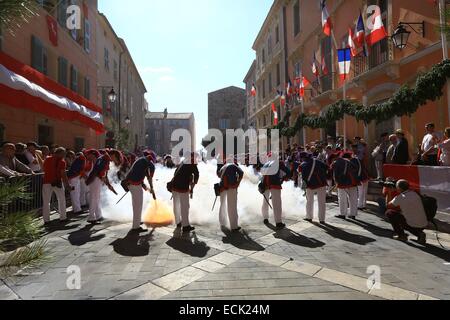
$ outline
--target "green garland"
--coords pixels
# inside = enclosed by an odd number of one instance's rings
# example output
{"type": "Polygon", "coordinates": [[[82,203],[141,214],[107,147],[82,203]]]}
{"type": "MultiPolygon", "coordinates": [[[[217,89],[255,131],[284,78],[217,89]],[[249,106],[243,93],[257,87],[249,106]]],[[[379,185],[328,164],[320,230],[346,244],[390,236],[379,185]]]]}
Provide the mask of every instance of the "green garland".
{"type": "Polygon", "coordinates": [[[288,124],[292,113],[288,111],[283,120],[273,129],[279,129],[282,136],[289,137],[294,137],[304,126],[313,129],[324,129],[343,119],[345,115],[352,116],[358,121],[363,121],[368,124],[375,120],[377,124],[395,117],[410,116],[416,112],[421,106],[426,105],[428,101],[435,101],[443,96],[443,89],[450,75],[450,60],[446,60],[436,65],[428,72],[419,76],[417,80],[415,89],[411,89],[408,85],[404,85],[386,102],[379,104],[375,104],[365,107],[362,104],[349,101],[340,100],[333,104],[326,107],[322,115],[309,115],[301,114],[297,119],[291,128],[288,124]]]}

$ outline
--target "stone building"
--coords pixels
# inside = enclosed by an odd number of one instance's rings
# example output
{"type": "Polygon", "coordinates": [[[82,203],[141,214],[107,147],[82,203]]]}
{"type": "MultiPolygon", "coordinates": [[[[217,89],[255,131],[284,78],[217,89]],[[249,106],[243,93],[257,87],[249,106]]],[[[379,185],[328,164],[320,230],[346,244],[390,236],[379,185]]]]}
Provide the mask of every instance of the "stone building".
{"type": "Polygon", "coordinates": [[[191,150],[196,151],[196,146],[195,117],[193,113],[168,113],[167,108],[162,112],[148,112],[145,118],[145,130],[146,146],[155,151],[158,155],[162,156],[166,154],[171,154],[173,147],[179,143],[177,142],[172,142],[171,137],[173,132],[178,129],[184,129],[189,131],[191,135],[191,150]]]}
{"type": "Polygon", "coordinates": [[[246,101],[247,99],[246,108],[247,115],[246,124],[246,128],[256,128],[256,121],[257,101],[257,97],[252,96],[252,89],[254,84],[256,87],[256,60],[254,60],[244,80],[243,81],[245,85],[246,89],[246,101]]]}
{"type": "Polygon", "coordinates": [[[208,129],[219,129],[225,134],[226,129],[242,129],[246,130],[246,117],[247,112],[246,103],[246,90],[233,86],[231,86],[220,90],[212,92],[208,94],[208,129]]]}

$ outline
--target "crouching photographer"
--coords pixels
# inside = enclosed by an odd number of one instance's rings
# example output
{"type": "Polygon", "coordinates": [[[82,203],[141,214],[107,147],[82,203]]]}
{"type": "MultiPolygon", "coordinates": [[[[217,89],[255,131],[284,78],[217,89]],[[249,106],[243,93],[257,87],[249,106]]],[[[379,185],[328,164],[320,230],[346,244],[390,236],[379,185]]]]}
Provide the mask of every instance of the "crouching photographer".
{"type": "Polygon", "coordinates": [[[47,157],[43,164],[44,175],[42,192],[43,202],[42,214],[46,226],[50,221],[50,203],[53,192],[55,193],[58,203],[58,209],[60,217],[60,221],[63,222],[67,221],[65,190],[72,190],[72,188],[69,184],[68,178],[66,174],[66,160],[65,162],[66,150],[63,148],[58,148],[52,156],[47,157]]]}
{"type": "Polygon", "coordinates": [[[408,237],[405,230],[418,237],[417,242],[422,245],[426,244],[426,234],[423,232],[428,225],[428,221],[427,217],[421,196],[410,188],[409,182],[405,180],[400,180],[396,183],[396,187],[399,194],[393,200],[388,203],[386,215],[394,230],[395,234],[394,238],[401,241],[407,241],[408,237]]]}

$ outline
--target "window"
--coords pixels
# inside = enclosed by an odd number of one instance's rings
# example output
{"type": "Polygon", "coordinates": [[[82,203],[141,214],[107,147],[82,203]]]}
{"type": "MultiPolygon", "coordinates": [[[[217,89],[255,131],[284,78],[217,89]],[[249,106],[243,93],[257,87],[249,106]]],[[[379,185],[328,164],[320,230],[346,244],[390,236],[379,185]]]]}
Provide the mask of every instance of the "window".
{"type": "Polygon", "coordinates": [[[66,28],[67,19],[67,15],[66,11],[68,6],[68,0],[61,0],[58,5],[57,10],[57,20],[61,27],[66,28]]]}
{"type": "Polygon", "coordinates": [[[58,60],[58,82],[62,85],[66,87],[68,86],[68,62],[65,58],[61,57],[59,57],[58,60]]]}
{"type": "Polygon", "coordinates": [[[104,66],[105,70],[109,72],[109,52],[107,48],[105,46],[104,51],[104,66]]]}
{"type": "Polygon", "coordinates": [[[78,92],[78,72],[76,68],[72,65],[70,71],[70,89],[75,92],[78,92]]]}
{"type": "Polygon", "coordinates": [[[270,93],[273,87],[272,78],[272,74],[270,71],[269,75],[268,86],[269,86],[268,88],[268,92],[270,93]]]}
{"type": "Polygon", "coordinates": [[[299,34],[300,30],[300,5],[299,0],[297,0],[294,6],[293,12],[294,30],[294,36],[296,36],[299,34]]]}
{"type": "Polygon", "coordinates": [[[264,65],[266,60],[265,59],[265,49],[262,49],[262,62],[264,65]]]}
{"type": "Polygon", "coordinates": [[[281,83],[281,70],[279,62],[276,67],[277,71],[276,69],[276,79],[277,85],[278,87],[281,83]]]}
{"type": "Polygon", "coordinates": [[[280,38],[279,25],[277,25],[275,30],[275,34],[276,42],[274,43],[278,44],[280,40],[280,38]]]}
{"type": "Polygon", "coordinates": [[[267,42],[268,54],[270,57],[272,54],[272,35],[270,31],[269,32],[268,43],[267,42]]]}
{"type": "Polygon", "coordinates": [[[231,120],[229,119],[220,119],[219,122],[219,129],[223,130],[227,129],[231,127],[231,120]]]}
{"type": "Polygon", "coordinates": [[[38,144],[41,145],[45,145],[49,146],[54,143],[53,138],[53,127],[45,125],[39,125],[38,128],[38,144]]]}
{"type": "Polygon", "coordinates": [[[74,151],[76,152],[80,152],[84,149],[85,145],[85,142],[84,138],[76,137],[74,143],[74,151]]]}
{"type": "MultiPolygon", "coordinates": [[[[326,67],[327,66],[332,66],[332,46],[331,37],[324,37],[321,41],[321,47],[322,57],[324,57],[326,67]]],[[[328,75],[321,77],[322,92],[325,92],[333,89],[333,83],[332,79],[331,72],[329,72],[328,75]]]]}
{"type": "Polygon", "coordinates": [[[87,77],[85,77],[84,80],[84,97],[89,100],[90,98],[90,79],[87,77]]]}
{"type": "Polygon", "coordinates": [[[266,95],[266,82],[264,78],[263,83],[262,87],[263,86],[262,98],[265,99],[266,95]]]}
{"type": "Polygon", "coordinates": [[[113,63],[113,73],[114,81],[117,81],[118,79],[118,64],[116,60],[114,60],[113,63]]]}
{"type": "Polygon", "coordinates": [[[108,106],[108,93],[106,88],[102,88],[102,102],[103,114],[106,114],[108,106]]]}
{"type": "Polygon", "coordinates": [[[46,75],[47,75],[48,70],[47,69],[47,51],[40,40],[36,37],[32,35],[32,67],[38,71],[46,75]]]}
{"type": "Polygon", "coordinates": [[[84,47],[85,51],[89,53],[90,51],[91,30],[90,26],[90,22],[86,19],[85,20],[84,40],[84,47]]]}

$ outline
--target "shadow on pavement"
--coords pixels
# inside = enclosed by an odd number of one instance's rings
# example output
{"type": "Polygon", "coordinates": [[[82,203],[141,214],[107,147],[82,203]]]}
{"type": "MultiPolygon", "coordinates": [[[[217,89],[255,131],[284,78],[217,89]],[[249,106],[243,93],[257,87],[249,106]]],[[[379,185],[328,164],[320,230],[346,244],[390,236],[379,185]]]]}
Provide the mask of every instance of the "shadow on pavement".
{"type": "Polygon", "coordinates": [[[341,229],[328,224],[326,224],[322,225],[317,223],[312,223],[326,232],[331,236],[338,239],[348,242],[351,242],[360,245],[366,245],[372,242],[375,242],[376,240],[372,238],[367,237],[360,235],[350,233],[341,229]]]}
{"type": "Polygon", "coordinates": [[[235,247],[242,250],[251,251],[263,251],[266,249],[256,242],[243,230],[239,232],[233,232],[225,228],[221,229],[225,235],[222,240],[224,244],[230,244],[235,247]]]}
{"type": "Polygon", "coordinates": [[[422,246],[414,242],[409,241],[407,244],[409,246],[422,251],[426,253],[430,254],[443,260],[446,262],[450,262],[450,251],[437,247],[433,245],[427,244],[424,246],[422,246]]]}
{"type": "Polygon", "coordinates": [[[71,223],[75,221],[59,222],[58,220],[54,220],[47,226],[45,226],[45,234],[43,235],[50,235],[53,233],[61,231],[70,231],[76,229],[81,226],[79,225],[81,224],[68,225],[71,223]]]}
{"type": "Polygon", "coordinates": [[[93,236],[93,235],[102,230],[91,230],[95,227],[92,225],[88,225],[83,228],[77,231],[73,232],[69,234],[68,241],[74,246],[81,246],[85,244],[90,242],[94,242],[102,239],[106,236],[103,234],[97,236],[93,236]]]}
{"type": "Polygon", "coordinates": [[[391,229],[387,229],[359,220],[349,220],[347,221],[361,227],[375,235],[381,237],[389,238],[392,239],[393,232],[391,229]]]}
{"type": "Polygon", "coordinates": [[[122,256],[129,257],[137,257],[148,256],[150,247],[150,242],[153,238],[153,234],[154,230],[153,229],[150,233],[142,236],[139,232],[131,231],[127,234],[125,238],[117,240],[111,243],[116,253],[122,256]]]}
{"type": "Polygon", "coordinates": [[[206,256],[210,249],[205,242],[199,241],[197,235],[193,232],[192,237],[186,238],[188,237],[174,237],[165,243],[172,248],[185,254],[187,254],[193,257],[197,257],[202,258],[206,256]]]}
{"type": "Polygon", "coordinates": [[[287,227],[286,229],[278,231],[274,234],[274,237],[295,245],[310,248],[319,248],[325,246],[325,243],[322,242],[314,238],[309,238],[291,230],[287,227]]]}

